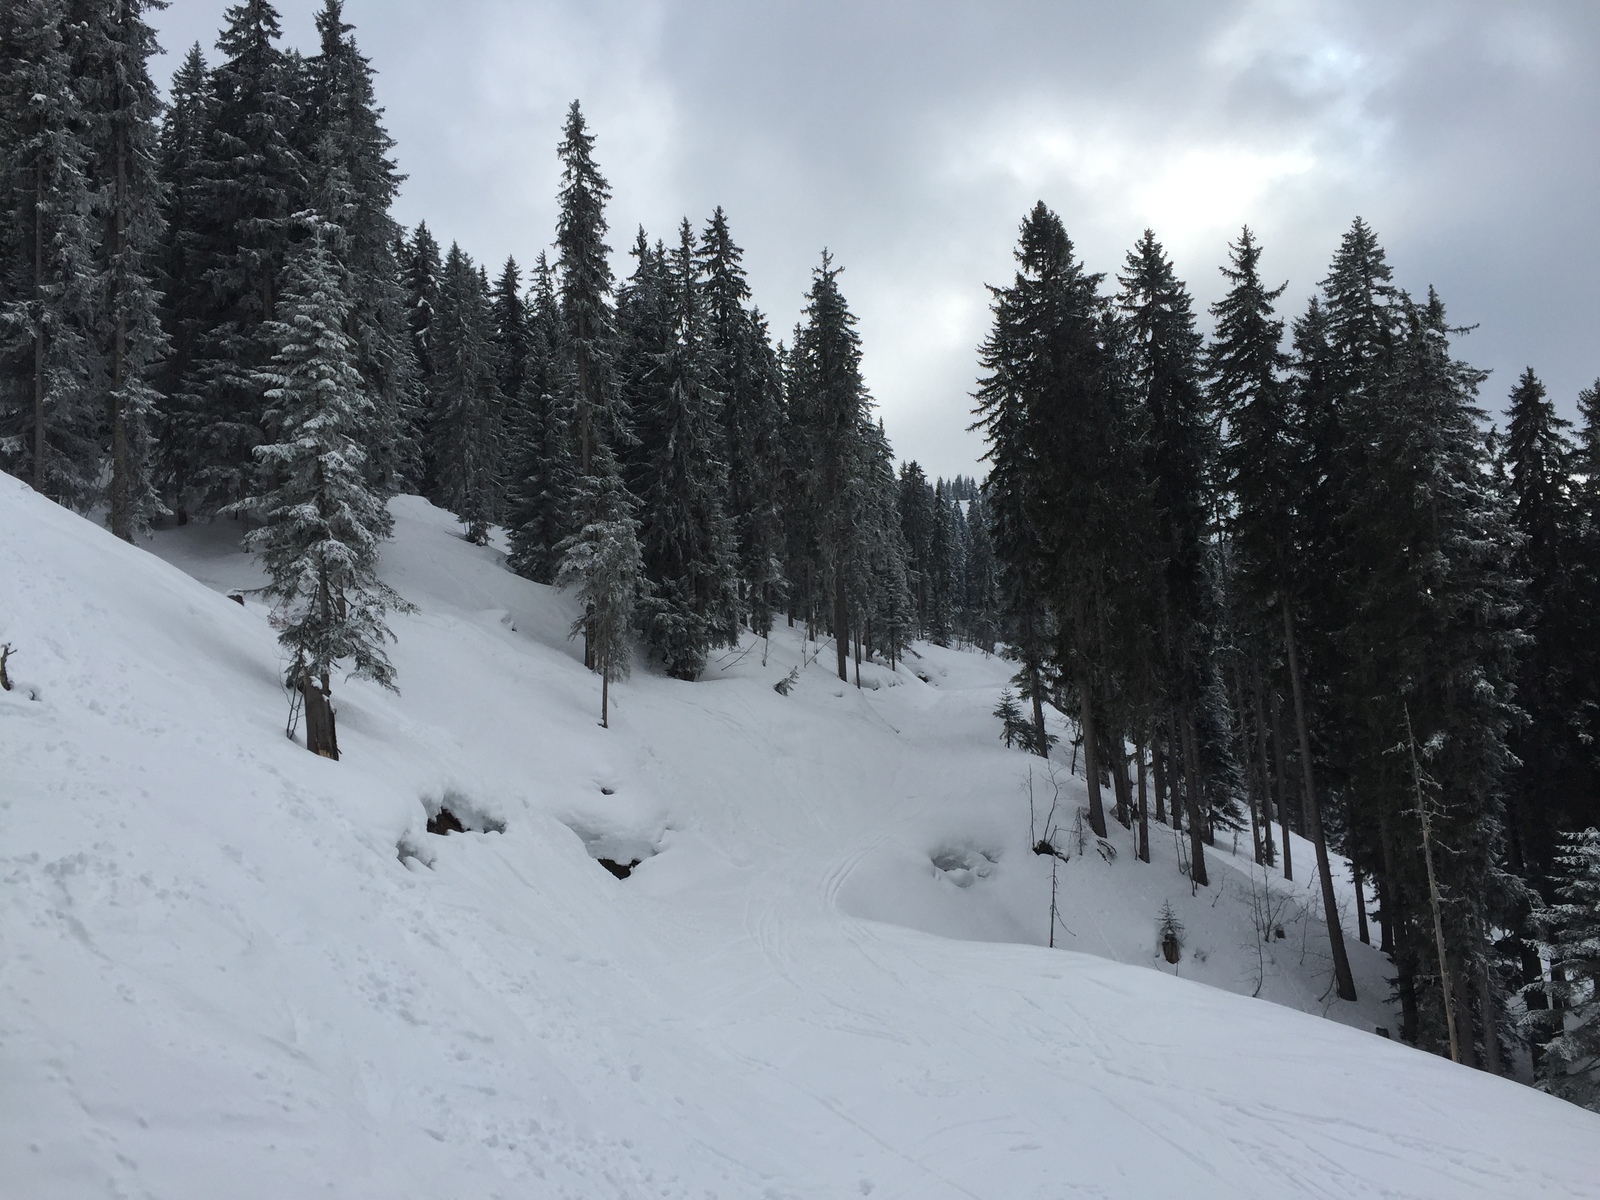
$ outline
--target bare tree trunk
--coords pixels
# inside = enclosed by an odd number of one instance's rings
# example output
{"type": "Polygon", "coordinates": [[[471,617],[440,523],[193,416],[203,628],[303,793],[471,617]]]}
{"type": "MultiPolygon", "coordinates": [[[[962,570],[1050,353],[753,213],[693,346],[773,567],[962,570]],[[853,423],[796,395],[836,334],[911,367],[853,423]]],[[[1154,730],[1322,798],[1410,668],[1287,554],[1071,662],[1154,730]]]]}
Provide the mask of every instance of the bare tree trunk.
{"type": "Polygon", "coordinates": [[[1239,683],[1239,672],[1235,669],[1233,676],[1234,709],[1237,715],[1241,762],[1245,772],[1251,836],[1254,862],[1263,865],[1267,862],[1264,854],[1259,814],[1263,807],[1259,791],[1259,782],[1250,753],[1249,731],[1242,701],[1242,690],[1239,683]]]}
{"type": "Polygon", "coordinates": [[[602,719],[600,724],[604,728],[609,728],[608,720],[609,694],[609,670],[602,670],[602,719]]]}
{"type": "Polygon", "coordinates": [[[313,678],[309,669],[303,667],[300,674],[300,686],[304,704],[307,749],[320,756],[337,761],[340,756],[337,743],[335,716],[330,700],[330,689],[325,675],[320,686],[313,678]]]}
{"type": "Polygon", "coordinates": [[[1124,828],[1131,828],[1132,818],[1132,794],[1127,772],[1128,761],[1125,739],[1120,734],[1108,739],[1107,749],[1112,756],[1113,766],[1113,784],[1115,800],[1115,817],[1124,828]]]}
{"type": "Polygon", "coordinates": [[[1356,992],[1343,935],[1331,875],[1331,867],[1321,817],[1320,803],[1315,788],[1302,684],[1299,671],[1292,613],[1289,598],[1285,594],[1282,604],[1285,632],[1286,651],[1294,702],[1304,785],[1304,798],[1309,832],[1315,848],[1324,910],[1334,968],[1337,995],[1343,1000],[1355,1001],[1356,992]]]}
{"type": "Polygon", "coordinates": [[[848,682],[848,661],[849,617],[844,565],[841,561],[835,568],[835,577],[834,630],[837,654],[837,670],[839,679],[843,682],[848,682]]]}
{"type": "Polygon", "coordinates": [[[1209,881],[1204,851],[1205,847],[1204,831],[1206,823],[1201,815],[1197,756],[1191,718],[1186,706],[1182,713],[1180,730],[1185,768],[1186,792],[1191,850],[1191,880],[1200,886],[1209,886],[1209,881]]]}
{"type": "Polygon", "coordinates": [[[44,251],[43,222],[44,166],[41,160],[36,169],[36,189],[33,200],[34,244],[34,298],[36,306],[34,340],[32,486],[37,493],[45,494],[46,479],[45,464],[45,423],[44,400],[45,356],[46,335],[43,310],[44,300],[44,251]]]}
{"type": "Polygon", "coordinates": [[[1424,856],[1440,976],[1447,1021],[1447,1028],[1452,1062],[1461,1063],[1462,1059],[1452,992],[1452,978],[1442,921],[1441,907],[1433,863],[1429,812],[1421,789],[1420,770],[1416,755],[1415,740],[1407,710],[1406,719],[1416,798],[1422,831],[1424,856]]]}
{"type": "Polygon", "coordinates": [[[1167,740],[1169,755],[1168,779],[1171,792],[1169,814],[1174,832],[1182,832],[1184,805],[1180,803],[1180,791],[1184,785],[1183,778],[1183,741],[1177,715],[1175,710],[1169,714],[1169,736],[1167,740]]]}
{"type": "Polygon", "coordinates": [[[1353,880],[1355,888],[1358,923],[1358,938],[1361,943],[1371,945],[1364,893],[1365,880],[1361,868],[1352,863],[1353,880]]]}
{"type": "Polygon", "coordinates": [[[1287,759],[1282,724],[1281,700],[1275,688],[1272,693],[1273,738],[1274,754],[1279,792],[1278,797],[1282,839],[1282,862],[1285,880],[1293,880],[1292,847],[1289,819],[1287,759]]]}
{"type": "Polygon", "coordinates": [[[1276,864],[1277,853],[1273,838],[1273,790],[1272,767],[1269,755],[1261,694],[1259,673],[1252,663],[1251,682],[1251,691],[1262,791],[1263,848],[1267,865],[1276,864]]]}
{"type": "Polygon", "coordinates": [[[1138,858],[1145,863],[1150,863],[1149,834],[1149,816],[1146,766],[1144,745],[1141,741],[1135,743],[1135,750],[1137,767],[1138,811],[1138,858]]]}
{"type": "Polygon", "coordinates": [[[122,275],[126,268],[126,229],[127,183],[126,178],[127,130],[119,124],[117,133],[114,214],[114,251],[116,264],[111,281],[111,298],[116,314],[113,342],[112,384],[108,398],[108,414],[112,440],[112,473],[109,501],[108,521],[112,534],[126,541],[133,541],[133,461],[127,421],[127,400],[123,390],[126,384],[126,319],[122,275]]]}
{"type": "Polygon", "coordinates": [[[1079,684],[1080,724],[1085,756],[1086,781],[1090,806],[1090,822],[1093,832],[1103,839],[1107,834],[1107,829],[1100,786],[1100,775],[1096,742],[1097,738],[1093,706],[1090,688],[1086,681],[1079,684]]]}
{"type": "Polygon", "coordinates": [[[1490,975],[1490,949],[1487,938],[1480,929],[1479,938],[1478,1007],[1484,1047],[1484,1067],[1491,1073],[1498,1075],[1504,1073],[1498,1036],[1498,1008],[1490,975]]]}
{"type": "Polygon", "coordinates": [[[1380,952],[1393,957],[1395,950],[1393,930],[1393,911],[1388,896],[1388,889],[1385,873],[1379,872],[1374,877],[1375,890],[1382,921],[1380,928],[1380,952]]]}
{"type": "Polygon", "coordinates": [[[1167,780],[1164,759],[1164,740],[1157,734],[1152,737],[1151,748],[1151,761],[1156,804],[1155,819],[1160,823],[1167,823],[1166,806],[1167,780]]]}

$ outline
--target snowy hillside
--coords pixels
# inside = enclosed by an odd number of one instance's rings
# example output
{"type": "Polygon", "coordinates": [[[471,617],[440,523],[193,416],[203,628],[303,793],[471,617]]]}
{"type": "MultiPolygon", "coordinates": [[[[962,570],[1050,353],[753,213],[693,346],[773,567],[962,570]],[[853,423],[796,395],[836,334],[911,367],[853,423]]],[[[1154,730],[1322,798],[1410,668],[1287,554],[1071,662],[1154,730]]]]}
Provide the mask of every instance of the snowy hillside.
{"type": "Polygon", "coordinates": [[[1052,795],[1037,759],[1000,747],[992,709],[1009,669],[981,655],[926,647],[899,673],[864,665],[861,691],[811,664],[787,698],[772,687],[803,660],[798,630],[748,644],[687,685],[641,667],[612,693],[612,729],[598,729],[599,681],[579,663],[565,598],[508,574],[497,551],[465,544],[452,517],[403,497],[383,574],[418,610],[395,621],[401,695],[335,682],[342,763],[325,762],[285,738],[280,655],[262,605],[225,596],[259,581],[229,522],[159,534],[152,549],[128,546],[0,474],[0,642],[12,644],[14,691],[0,694],[0,1196],[24,1198],[545,1197],[910,1198],[1600,1196],[1600,1116],[1374,1036],[1389,1025],[1381,957],[1355,944],[1359,1004],[1334,1002],[1309,893],[1274,876],[1270,943],[1256,935],[1262,875],[1218,846],[1213,887],[1191,897],[1169,829],[1154,827],[1155,863],[1137,863],[1127,831],[1079,848],[1071,815],[1083,796],[1061,762],[1058,948],[1046,949],[1052,859],[1030,853],[1029,780],[1039,821],[1052,795]],[[1169,901],[1188,932],[1176,969],[1156,952],[1156,918],[1169,901]],[[442,802],[475,830],[441,837],[425,827],[442,802]],[[618,880],[595,859],[642,862],[618,880]]]}

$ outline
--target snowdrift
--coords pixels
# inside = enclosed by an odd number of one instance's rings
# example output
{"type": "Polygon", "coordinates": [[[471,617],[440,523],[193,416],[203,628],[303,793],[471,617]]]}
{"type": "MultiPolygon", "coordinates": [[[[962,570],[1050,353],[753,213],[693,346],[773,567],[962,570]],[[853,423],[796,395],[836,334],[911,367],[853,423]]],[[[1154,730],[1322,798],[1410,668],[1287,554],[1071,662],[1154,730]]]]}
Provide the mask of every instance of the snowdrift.
{"type": "Polygon", "coordinates": [[[598,683],[578,662],[567,599],[508,574],[499,551],[465,544],[448,514],[400,497],[384,575],[419,611],[395,621],[401,696],[336,682],[342,763],[323,762],[285,737],[280,654],[261,603],[227,597],[260,581],[230,522],[172,531],[132,548],[0,475],[0,642],[12,643],[14,690],[0,694],[0,1194],[22,1198],[799,1197],[1511,1197],[1600,1195],[1600,1117],[1385,1040],[1383,960],[1356,944],[1360,1004],[1332,1001],[1310,893],[1217,848],[1215,887],[1190,895],[1169,829],[1155,827],[1156,862],[1136,863],[1130,834],[1077,842],[1081,782],[999,745],[990,714],[1008,668],[980,655],[923,646],[900,672],[865,664],[860,687],[840,685],[795,629],[743,645],[689,685],[640,668],[613,692],[613,729],[597,728],[598,683]],[[1155,919],[1167,901],[1187,928],[1176,968],[1158,956],[1155,919]],[[1065,863],[1029,852],[1055,790],[1065,863]],[[442,837],[426,826],[446,806],[466,828],[442,837]],[[1062,913],[1048,949],[1052,864],[1062,913]],[[639,864],[618,880],[597,859],[639,864]],[[804,663],[790,696],[772,685],[804,663]]]}

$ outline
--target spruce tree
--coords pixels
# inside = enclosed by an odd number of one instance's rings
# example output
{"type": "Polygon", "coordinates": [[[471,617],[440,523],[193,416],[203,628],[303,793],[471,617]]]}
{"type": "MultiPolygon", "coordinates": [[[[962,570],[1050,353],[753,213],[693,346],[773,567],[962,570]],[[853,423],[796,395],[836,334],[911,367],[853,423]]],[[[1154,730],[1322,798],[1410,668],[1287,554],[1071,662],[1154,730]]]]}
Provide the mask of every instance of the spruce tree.
{"type": "Polygon", "coordinates": [[[573,630],[584,634],[586,664],[602,675],[602,725],[608,722],[609,683],[629,670],[628,644],[641,573],[636,500],[625,486],[618,455],[631,438],[626,410],[618,395],[615,354],[617,340],[604,211],[610,189],[593,158],[594,137],[588,133],[578,102],[572,102],[558,151],[563,166],[557,234],[559,303],[564,389],[562,408],[569,413],[575,462],[571,509],[575,531],[558,545],[557,586],[575,588],[585,611],[573,630]]]}
{"type": "Polygon", "coordinates": [[[118,0],[115,4],[75,0],[70,13],[76,33],[75,73],[83,98],[95,185],[92,211],[95,224],[96,317],[94,334],[102,369],[95,388],[105,396],[105,425],[110,454],[106,520],[114,535],[130,541],[163,508],[152,480],[152,428],[159,401],[154,382],[167,342],[158,317],[159,294],[154,276],[163,234],[156,119],[160,105],[147,63],[157,49],[154,33],[144,17],[150,0],[118,0]]]}
{"type": "MultiPolygon", "coordinates": [[[[1129,334],[1131,381],[1143,417],[1142,475],[1148,482],[1155,519],[1155,544],[1149,547],[1147,568],[1160,582],[1160,616],[1131,613],[1121,623],[1130,653],[1130,677],[1138,671],[1140,630],[1158,621],[1161,687],[1185,748],[1192,878],[1205,885],[1204,835],[1214,817],[1224,815],[1229,804],[1225,729],[1228,721],[1218,716],[1216,662],[1219,613],[1211,532],[1217,445],[1214,415],[1201,379],[1201,339],[1195,327],[1190,298],[1152,232],[1147,229],[1126,259],[1119,302],[1129,334]]],[[[1143,548],[1130,540],[1126,557],[1137,558],[1143,548]]],[[[1126,609],[1131,588],[1125,585],[1119,598],[1126,609]]]]}
{"type": "Polygon", "coordinates": [[[376,574],[381,541],[391,534],[393,520],[365,477],[361,435],[374,406],[356,364],[357,350],[345,331],[351,306],[345,294],[349,276],[340,262],[341,231],[307,214],[310,229],[286,264],[278,317],[262,328],[273,349],[270,366],[261,371],[268,439],[256,448],[251,494],[233,506],[262,522],[245,537],[246,546],[260,555],[271,580],[263,590],[274,602],[273,621],[282,644],[292,656],[285,679],[306,704],[308,750],[336,759],[339,755],[330,698],[332,670],[347,661],[353,674],[394,690],[394,671],[384,645],[393,638],[385,623],[386,613],[408,607],[376,574]]]}
{"type": "Polygon", "coordinates": [[[1338,634],[1347,650],[1347,675],[1339,682],[1357,753],[1350,765],[1356,818],[1377,831],[1396,940],[1395,964],[1416,989],[1415,1011],[1406,1013],[1412,1038],[1443,1045],[1447,985],[1469,1056],[1475,1006],[1487,1066],[1499,1069],[1502,994],[1490,943],[1493,929],[1503,926],[1518,900],[1499,868],[1504,850],[1503,776],[1512,761],[1508,742],[1516,648],[1523,637],[1515,626],[1519,589],[1508,568],[1515,534],[1494,493],[1475,394],[1484,374],[1453,358],[1443,305],[1431,291],[1425,305],[1399,296],[1387,374],[1371,392],[1357,391],[1349,427],[1362,429],[1358,483],[1345,516],[1351,610],[1338,634]],[[1441,917],[1447,963],[1440,964],[1418,803],[1428,808],[1437,885],[1446,900],[1441,917]],[[1403,738],[1415,741],[1415,762],[1390,750],[1403,738]]]}
{"type": "Polygon", "coordinates": [[[198,494],[204,414],[197,386],[196,366],[211,303],[210,286],[205,277],[206,232],[210,216],[206,203],[203,171],[206,138],[211,121],[211,81],[198,42],[188,52],[173,77],[159,139],[159,176],[163,186],[163,232],[158,254],[162,296],[161,317],[167,337],[167,353],[158,378],[162,395],[155,481],[164,502],[183,524],[198,494]]]}
{"type": "Polygon", "coordinates": [[[521,271],[513,256],[508,257],[493,287],[492,307],[496,356],[499,367],[497,382],[501,395],[509,401],[521,395],[527,372],[530,338],[527,312],[521,288],[521,271]]]}
{"type": "Polygon", "coordinates": [[[736,641],[739,617],[738,572],[733,529],[722,507],[727,488],[719,394],[708,383],[705,349],[705,311],[695,263],[693,232],[685,220],[664,281],[673,308],[670,342],[650,366],[660,385],[648,395],[649,407],[634,408],[644,461],[637,483],[641,504],[643,562],[652,593],[645,604],[644,626],[649,641],[671,675],[691,681],[700,675],[710,650],[736,641]]]}
{"type": "Polygon", "coordinates": [[[839,269],[825,250],[808,295],[804,323],[797,335],[791,361],[791,397],[801,417],[801,433],[810,461],[804,493],[816,530],[812,571],[815,578],[826,583],[839,679],[847,681],[848,643],[852,627],[850,606],[852,554],[858,534],[855,518],[862,505],[868,459],[865,453],[870,401],[860,371],[860,341],[852,314],[838,286],[839,269]]]}
{"type": "Polygon", "coordinates": [[[1588,754],[1574,734],[1574,675],[1581,653],[1575,619],[1576,518],[1567,480],[1574,452],[1565,432],[1570,423],[1558,416],[1542,384],[1530,367],[1512,390],[1505,450],[1519,542],[1512,566],[1525,583],[1522,626],[1530,638],[1519,654],[1516,703],[1528,715],[1513,737],[1512,749],[1521,763],[1512,780],[1509,829],[1513,867],[1537,880],[1546,879],[1556,848],[1556,837],[1568,814],[1566,797],[1584,790],[1588,754]]]}
{"type": "Polygon", "coordinates": [[[782,402],[776,364],[760,314],[746,306],[750,296],[742,261],[743,252],[733,241],[724,211],[718,206],[701,235],[697,253],[704,312],[704,354],[708,381],[721,395],[722,436],[727,464],[726,511],[734,526],[745,607],[752,630],[763,635],[770,629],[772,614],[783,587],[780,506],[782,402]]]}
{"type": "Polygon", "coordinates": [[[462,520],[468,540],[480,545],[487,544],[489,525],[499,517],[500,466],[503,444],[497,358],[487,288],[471,259],[453,243],[444,263],[437,308],[431,324],[433,372],[426,387],[439,502],[462,520]]]}
{"type": "Polygon", "coordinates": [[[211,74],[210,120],[200,167],[204,231],[199,239],[202,270],[210,295],[190,379],[178,382],[179,391],[199,397],[198,481],[203,493],[201,506],[211,511],[239,499],[248,484],[254,446],[261,443],[264,400],[258,380],[273,346],[262,325],[273,317],[280,273],[292,239],[291,216],[302,208],[307,196],[306,166],[293,143],[298,115],[296,61],[279,49],[280,21],[268,0],[246,0],[227,9],[218,47],[224,57],[211,74]]]}
{"type": "Polygon", "coordinates": [[[1540,913],[1538,924],[1544,936],[1539,952],[1551,967],[1548,1005],[1528,1014],[1539,1027],[1531,1032],[1547,1048],[1541,1085],[1553,1093],[1595,1111],[1600,1111],[1600,831],[1592,827],[1562,837],[1554,861],[1557,903],[1540,913]]]}
{"type": "MultiPolygon", "coordinates": [[[[1049,371],[1049,346],[1037,344],[1052,331],[1058,305],[1079,309],[1084,320],[1093,321],[1099,276],[1085,276],[1058,217],[1041,202],[1024,219],[1015,256],[1019,266],[1010,288],[990,287],[993,326],[980,350],[983,375],[978,387],[975,429],[984,431],[990,470],[986,486],[1000,576],[1000,603],[1004,635],[1020,664],[1018,682],[1023,698],[1030,700],[1037,747],[1046,746],[1043,709],[1056,630],[1050,603],[1051,531],[1040,430],[1055,387],[1049,371]]],[[[1098,798],[1098,776],[1089,784],[1098,798]]]]}
{"type": "MultiPolygon", "coordinates": [[[[1219,269],[1230,285],[1225,297],[1210,308],[1216,327],[1205,357],[1211,393],[1229,432],[1218,458],[1223,489],[1232,502],[1226,509],[1231,591],[1246,645],[1269,646],[1281,640],[1281,612],[1292,608],[1296,560],[1294,514],[1297,498],[1290,390],[1284,376],[1289,361],[1282,349],[1284,324],[1273,308],[1287,284],[1269,290],[1263,283],[1259,267],[1262,249],[1247,226],[1229,247],[1229,265],[1219,269]]],[[[1286,879],[1294,876],[1285,780],[1279,771],[1276,782],[1282,829],[1282,865],[1286,879]]],[[[1270,665],[1270,652],[1257,649],[1253,654],[1269,661],[1251,666],[1251,690],[1257,693],[1270,665]]],[[[1263,727],[1261,759],[1267,762],[1263,727]]],[[[1258,723],[1265,726],[1265,704],[1258,723]]]]}
{"type": "Polygon", "coordinates": [[[0,265],[0,388],[0,465],[56,501],[84,508],[97,499],[103,391],[96,386],[102,371],[96,328],[96,259],[98,240],[90,217],[92,197],[89,121],[76,84],[70,35],[78,36],[63,0],[19,0],[0,9],[0,265]]]}
{"type": "Polygon", "coordinates": [[[528,304],[528,338],[522,389],[515,402],[508,432],[511,569],[540,583],[553,583],[560,563],[555,549],[569,533],[575,473],[570,436],[570,393],[561,342],[562,331],[552,272],[542,251],[534,269],[528,304]]]}
{"type": "Polygon", "coordinates": [[[343,21],[343,0],[326,0],[316,18],[320,52],[306,64],[303,103],[297,129],[313,198],[326,218],[343,228],[351,283],[351,332],[357,347],[358,365],[374,399],[374,411],[365,437],[371,481],[385,495],[399,489],[413,471],[416,448],[408,426],[417,391],[416,364],[410,348],[407,294],[401,283],[399,255],[404,233],[390,212],[402,180],[393,159],[394,141],[387,132],[374,94],[374,71],[355,43],[353,27],[343,21]],[[326,211],[331,190],[325,179],[337,171],[343,185],[339,212],[326,211]]]}
{"type": "Polygon", "coordinates": [[[933,577],[933,549],[934,527],[933,491],[920,464],[913,460],[901,465],[899,507],[908,556],[908,576],[915,602],[917,637],[928,636],[931,586],[933,577]]]}

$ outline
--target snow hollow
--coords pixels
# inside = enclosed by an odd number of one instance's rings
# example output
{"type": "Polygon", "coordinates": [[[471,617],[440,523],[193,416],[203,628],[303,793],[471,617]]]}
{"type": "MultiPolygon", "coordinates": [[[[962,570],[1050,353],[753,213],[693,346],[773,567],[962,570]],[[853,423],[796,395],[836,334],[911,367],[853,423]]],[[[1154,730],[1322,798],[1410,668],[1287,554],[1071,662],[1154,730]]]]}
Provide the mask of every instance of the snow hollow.
{"type": "Polygon", "coordinates": [[[1359,1003],[1334,1001],[1311,895],[1217,846],[1212,886],[1191,895],[1169,829],[1153,826],[1155,862],[1142,865],[1119,825],[1104,845],[1075,829],[1082,781],[1000,744],[992,712],[1011,667],[988,656],[920,644],[899,671],[864,664],[861,688],[842,685],[791,628],[726,654],[692,685],[643,665],[612,691],[611,729],[598,729],[599,680],[579,662],[568,599],[507,572],[500,550],[465,543],[454,518],[413,497],[397,498],[383,575],[418,611],[395,619],[399,697],[355,681],[337,689],[342,762],[320,760],[286,738],[281,654],[261,603],[228,598],[261,582],[230,521],[169,531],[136,549],[0,474],[0,642],[11,644],[13,690],[0,693],[0,1189],[4,1197],[700,1198],[1423,1197],[1600,1197],[1600,1116],[1387,1040],[1385,960],[1353,943],[1359,1003]],[[1185,929],[1177,965],[1161,956],[1156,924],[1167,903],[1185,929]],[[1065,861],[1030,852],[1053,799],[1065,861]],[[1061,919],[1048,949],[1053,868],[1061,919]],[[460,832],[428,832],[447,807],[460,832]]]}

